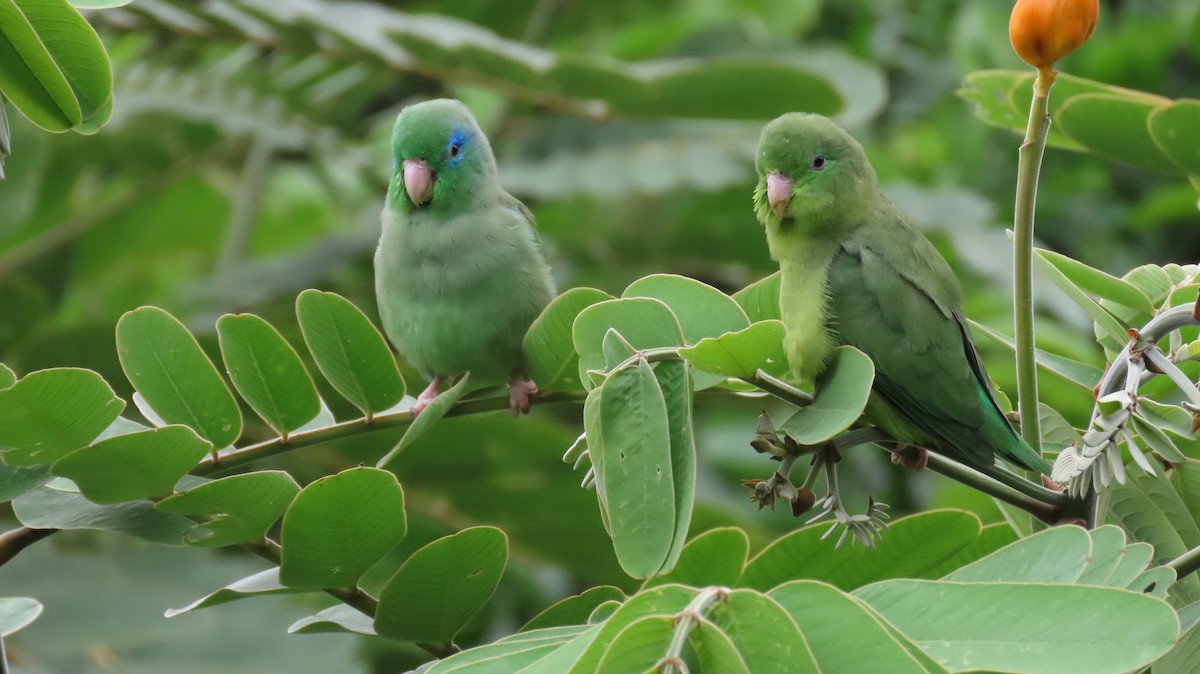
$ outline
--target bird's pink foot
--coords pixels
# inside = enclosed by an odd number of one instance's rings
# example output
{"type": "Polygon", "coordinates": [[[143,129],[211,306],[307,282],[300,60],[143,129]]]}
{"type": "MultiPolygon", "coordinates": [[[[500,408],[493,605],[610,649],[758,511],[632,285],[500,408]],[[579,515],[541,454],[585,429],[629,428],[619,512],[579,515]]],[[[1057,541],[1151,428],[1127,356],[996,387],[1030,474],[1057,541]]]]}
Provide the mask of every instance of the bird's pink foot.
{"type": "Polygon", "coordinates": [[[509,391],[510,403],[510,409],[514,417],[518,417],[522,414],[529,413],[531,407],[530,400],[530,396],[537,393],[537,386],[533,381],[525,378],[519,373],[513,373],[510,383],[509,391]]]}
{"type": "Polygon", "coordinates": [[[928,461],[928,451],[923,448],[906,445],[900,445],[892,455],[892,460],[893,464],[898,464],[911,471],[918,472],[926,468],[928,461]]]}
{"type": "Polygon", "coordinates": [[[426,389],[418,396],[416,404],[411,408],[411,412],[414,417],[420,414],[439,394],[439,389],[445,378],[439,375],[433,377],[426,389]]]}

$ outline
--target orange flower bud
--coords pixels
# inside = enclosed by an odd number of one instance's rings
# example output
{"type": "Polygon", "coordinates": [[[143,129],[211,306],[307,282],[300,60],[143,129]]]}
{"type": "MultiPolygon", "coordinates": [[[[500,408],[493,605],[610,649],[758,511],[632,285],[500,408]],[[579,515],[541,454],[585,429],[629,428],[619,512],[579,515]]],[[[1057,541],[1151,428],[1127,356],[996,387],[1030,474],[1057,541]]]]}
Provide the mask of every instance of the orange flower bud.
{"type": "Polygon", "coordinates": [[[1017,54],[1028,64],[1040,69],[1050,68],[1056,62],[1077,49],[1091,36],[1097,24],[1099,11],[1099,0],[1017,0],[1010,18],[1010,40],[1017,54]]]}

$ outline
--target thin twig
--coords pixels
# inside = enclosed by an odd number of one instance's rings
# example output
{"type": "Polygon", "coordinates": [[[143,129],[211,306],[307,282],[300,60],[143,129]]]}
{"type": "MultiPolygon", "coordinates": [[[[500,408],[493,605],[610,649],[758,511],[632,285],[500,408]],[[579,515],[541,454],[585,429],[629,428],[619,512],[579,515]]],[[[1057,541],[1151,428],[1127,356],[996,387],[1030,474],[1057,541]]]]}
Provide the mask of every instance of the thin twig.
{"type": "Polygon", "coordinates": [[[1034,218],[1038,180],[1050,123],[1048,112],[1048,95],[1054,80],[1054,70],[1050,68],[1041,70],[1034,84],[1034,92],[1025,139],[1020,147],[1014,222],[1014,291],[1015,337],[1018,404],[1022,437],[1036,452],[1041,453],[1041,434],[1038,401],[1033,301],[1032,292],[1032,269],[1034,218]]]}

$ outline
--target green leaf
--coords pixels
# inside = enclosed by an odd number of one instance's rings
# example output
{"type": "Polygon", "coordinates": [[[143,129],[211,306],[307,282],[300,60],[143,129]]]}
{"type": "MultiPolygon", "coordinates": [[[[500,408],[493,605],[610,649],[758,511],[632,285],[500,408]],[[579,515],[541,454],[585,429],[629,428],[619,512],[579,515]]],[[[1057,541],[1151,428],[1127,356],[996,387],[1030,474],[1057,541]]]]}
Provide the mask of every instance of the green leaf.
{"type": "Polygon", "coordinates": [[[215,606],[250,597],[304,592],[305,590],[283,586],[279,580],[279,567],[273,567],[238,580],[181,608],[164,611],[164,616],[169,618],[203,608],[215,606]]]}
{"type": "MultiPolygon", "coordinates": [[[[1099,368],[1040,349],[1036,349],[1035,354],[1037,365],[1045,372],[1050,372],[1076,385],[1089,395],[1103,376],[1103,371],[1099,368]]],[[[973,320],[967,319],[973,334],[979,336],[1006,347],[1011,351],[1015,350],[1015,342],[1009,337],[973,320]]]]}
{"type": "Polygon", "coordinates": [[[54,478],[50,473],[50,464],[45,464],[25,467],[21,466],[12,466],[0,460],[0,502],[10,501],[21,495],[39,487],[54,478]]]}
{"type": "Polygon", "coordinates": [[[656,274],[636,280],[627,287],[622,296],[624,298],[638,297],[658,299],[668,306],[678,319],[686,344],[693,344],[706,337],[718,337],[728,332],[734,332],[748,327],[749,321],[743,309],[731,298],[715,288],[692,278],[670,274],[656,274]]]}
{"type": "Polygon", "coordinates": [[[733,527],[727,527],[709,530],[687,542],[675,567],[668,573],[648,579],[642,588],[671,583],[676,583],[696,587],[719,586],[734,586],[741,576],[749,550],[749,539],[743,530],[733,527]]]}
{"type": "Polygon", "coordinates": [[[30,373],[9,387],[0,390],[0,448],[4,448],[3,461],[14,466],[27,466],[53,462],[70,452],[88,444],[116,419],[125,406],[101,376],[89,370],[70,368],[57,368],[30,373]]]}
{"type": "Polygon", "coordinates": [[[710,611],[710,617],[715,624],[728,634],[750,670],[756,674],[786,674],[821,671],[799,629],[786,610],[772,599],[753,590],[739,589],[733,591],[710,611]]]}
{"type": "Polygon", "coordinates": [[[826,369],[817,379],[813,403],[792,415],[780,428],[800,444],[809,445],[825,442],[849,428],[860,416],[867,403],[874,380],[874,364],[867,355],[850,345],[836,348],[826,369]]]}
{"type": "Polygon", "coordinates": [[[0,89],[8,100],[33,123],[49,131],[65,131],[80,123],[83,118],[80,105],[64,73],[43,41],[40,31],[46,29],[45,25],[35,26],[26,13],[28,0],[18,3],[14,0],[0,0],[0,89]]]}
{"type": "Polygon", "coordinates": [[[1130,428],[1138,434],[1139,439],[1165,461],[1172,463],[1181,463],[1187,459],[1184,455],[1170,438],[1157,427],[1143,419],[1140,415],[1135,413],[1128,419],[1130,428]]]}
{"type": "Polygon", "coordinates": [[[523,340],[523,351],[529,375],[542,391],[562,390],[567,391],[583,391],[584,387],[578,375],[578,359],[572,339],[572,327],[576,317],[586,307],[611,298],[607,293],[591,288],[573,288],[561,294],[548,305],[530,327],[523,340]]]}
{"type": "Polygon", "coordinates": [[[519,671],[523,674],[560,674],[574,659],[567,651],[574,646],[586,643],[598,628],[571,626],[547,628],[515,634],[497,641],[464,651],[436,663],[423,674],[488,674],[492,672],[514,672],[519,671]],[[545,668],[557,666],[546,661],[564,655],[562,662],[557,669],[545,668]]]}
{"type": "Polygon", "coordinates": [[[591,588],[580,594],[568,597],[548,607],[534,617],[518,631],[529,632],[548,627],[585,624],[593,610],[602,603],[609,601],[624,601],[625,594],[617,587],[604,585],[591,588]]]}
{"type": "MultiPolygon", "coordinates": [[[[646,616],[679,613],[696,595],[698,590],[678,585],[664,585],[636,594],[613,612],[588,639],[585,648],[571,663],[568,674],[590,674],[594,673],[608,645],[625,627],[646,616]]],[[[556,670],[538,670],[539,674],[544,671],[548,674],[560,674],[565,670],[561,669],[556,670]]]]}
{"type": "Polygon", "coordinates": [[[262,540],[271,526],[282,516],[300,490],[299,484],[285,471],[257,471],[228,477],[205,483],[181,493],[170,496],[156,504],[156,508],[163,512],[202,518],[202,522],[194,526],[185,533],[183,542],[189,545],[211,547],[248,543],[262,540]]]}
{"type": "Polygon", "coordinates": [[[1123,559],[1126,543],[1124,531],[1114,525],[1105,525],[1088,532],[1091,538],[1091,549],[1087,565],[1082,574],[1074,581],[1079,584],[1092,585],[1109,585],[1108,581],[1113,571],[1117,569],[1123,559]]]}
{"type": "Polygon", "coordinates": [[[405,386],[390,350],[382,335],[363,313],[349,301],[334,293],[309,289],[297,296],[296,312],[304,338],[319,369],[336,390],[362,411],[368,418],[395,405],[405,395],[405,386]]]}
{"type": "Polygon", "coordinates": [[[1091,267],[1072,258],[1050,250],[1034,248],[1035,254],[1055,268],[1065,277],[1080,289],[1091,294],[1138,310],[1151,315],[1154,311],[1154,307],[1147,295],[1131,283],[1091,267]]]}
{"type": "Polygon", "coordinates": [[[885,578],[913,577],[922,578],[941,571],[943,563],[975,542],[981,531],[980,520],[971,512],[941,509],[898,519],[889,526],[887,533],[873,550],[856,546],[834,547],[832,540],[820,540],[829,528],[828,523],[821,523],[796,530],[772,542],[747,564],[738,586],[764,591],[799,578],[825,581],[846,591],[885,578]]]}
{"type": "Polygon", "coordinates": [[[701,616],[693,630],[688,636],[689,643],[695,651],[702,672],[720,672],[724,674],[751,674],[748,666],[730,637],[715,624],[701,616]]]}
{"type": "Polygon", "coordinates": [[[782,344],[786,329],[781,321],[771,319],[754,323],[740,331],[726,334],[718,338],[705,338],[692,346],[681,349],[678,354],[699,369],[726,377],[752,378],[759,370],[777,374],[786,370],[787,363],[782,344]]]}
{"type": "Polygon", "coordinates": [[[1043,257],[1034,255],[1035,266],[1040,270],[1061,290],[1083,310],[1095,323],[1096,334],[1105,346],[1118,349],[1129,339],[1126,331],[1111,313],[1075,285],[1069,278],[1043,257]]]}
{"type": "Polygon", "coordinates": [[[232,315],[226,314],[219,319],[216,324],[222,355],[233,385],[259,416],[286,439],[288,434],[303,426],[320,412],[320,400],[313,381],[296,352],[277,330],[264,320],[251,314],[232,315]]]}
{"type": "Polygon", "coordinates": [[[376,636],[370,615],[366,615],[354,608],[344,604],[338,604],[313,615],[299,620],[288,627],[288,634],[349,633],[370,636],[376,636]]]}
{"type": "Polygon", "coordinates": [[[1184,99],[1156,109],[1151,113],[1148,121],[1150,133],[1158,147],[1183,173],[1190,175],[1200,175],[1200,100],[1184,99]]]}
{"type": "Polygon", "coordinates": [[[983,527],[975,540],[967,544],[942,562],[927,571],[922,573],[921,577],[933,579],[943,578],[948,573],[974,562],[1019,539],[1017,532],[1006,522],[998,522],[983,527]]]}
{"type": "Polygon", "coordinates": [[[124,6],[130,4],[131,0],[70,0],[71,4],[77,8],[90,9],[106,9],[124,6]]]}
{"type": "Polygon", "coordinates": [[[1148,664],[1174,646],[1179,623],[1171,607],[1155,598],[1108,587],[1011,583],[960,583],[914,580],[888,580],[861,588],[854,593],[950,671],[994,671],[1060,674],[1075,672],[1095,674],[1128,672],[1148,664]],[[1078,620],[1084,615],[1104,615],[1104,621],[1078,620]],[[954,607],[948,611],[930,611],[929,606],[954,607]]]}
{"type": "Polygon", "coordinates": [[[232,393],[194,337],[180,321],[165,311],[156,307],[143,307],[124,314],[116,325],[116,344],[122,368],[130,381],[157,415],[168,424],[182,424],[190,427],[219,449],[231,445],[240,435],[242,428],[242,416],[232,393]]]}
{"type": "MultiPolygon", "coordinates": [[[[1133,463],[1126,465],[1127,478],[1125,484],[1115,486],[1110,493],[1109,512],[1114,522],[1123,528],[1131,539],[1151,544],[1154,549],[1154,564],[1165,564],[1200,544],[1200,528],[1171,482],[1148,474],[1133,463]]],[[[1192,575],[1181,579],[1171,591],[1186,601],[1200,600],[1200,579],[1192,575]]]]}
{"type": "Polygon", "coordinates": [[[93,132],[107,121],[112,109],[113,85],[112,71],[104,46],[93,28],[66,0],[17,0],[17,4],[36,31],[44,46],[69,84],[79,107],[83,126],[87,127],[87,132],[93,132]]]}
{"type": "Polygon", "coordinates": [[[781,319],[779,300],[781,273],[776,272],[747,286],[733,295],[733,299],[742,307],[751,322],[781,319]]]}
{"type": "Polygon", "coordinates": [[[1064,526],[1047,529],[1013,543],[969,565],[963,567],[947,575],[943,580],[961,582],[980,582],[1075,583],[1080,577],[1087,565],[1092,551],[1092,542],[1087,531],[1080,527],[1064,526]]]}
{"type": "Polygon", "coordinates": [[[652,367],[663,397],[668,419],[671,471],[674,501],[675,527],[670,550],[659,572],[668,572],[674,568],[684,547],[692,519],[696,487],[697,462],[693,418],[693,389],[688,365],[681,360],[656,363],[652,367]]]}
{"type": "Polygon", "coordinates": [[[113,437],[75,451],[54,463],[51,469],[53,474],[71,479],[88,499],[97,504],[112,504],[146,498],[160,497],[171,492],[176,483],[210,451],[212,446],[187,426],[168,426],[113,437]]]}
{"type": "Polygon", "coordinates": [[[583,309],[575,319],[572,330],[573,342],[579,357],[579,374],[581,381],[587,381],[587,370],[600,370],[604,367],[603,337],[610,328],[616,329],[628,343],[639,350],[660,347],[675,347],[683,345],[682,330],[677,319],[668,307],[661,301],[649,298],[625,298],[599,302],[583,309]]]}
{"type": "Polygon", "coordinates": [[[279,580],[288,587],[315,588],[353,587],[362,574],[403,539],[407,529],[402,488],[392,473],[374,468],[358,467],[312,482],[299,493],[284,516],[281,535],[282,557],[279,580]]]}
{"type": "Polygon", "coordinates": [[[0,362],[0,390],[6,389],[12,386],[16,382],[17,378],[14,372],[7,366],[0,362]]]}
{"type": "Polygon", "coordinates": [[[633,578],[647,578],[659,571],[667,560],[675,534],[676,512],[668,415],[663,393],[650,366],[644,359],[613,372],[602,385],[599,401],[599,443],[589,442],[599,490],[603,490],[614,547],[622,569],[633,578]]]}
{"type": "Polygon", "coordinates": [[[658,670],[655,666],[663,657],[675,629],[673,618],[669,616],[647,616],[636,621],[625,627],[611,642],[596,669],[596,674],[631,674],[638,673],[651,674],[658,670]]]}
{"type": "Polygon", "coordinates": [[[508,539],[502,530],[492,527],[474,527],[434,541],[413,553],[384,587],[381,592],[374,627],[381,636],[417,642],[449,642],[490,600],[504,572],[508,554],[508,539]]]}
{"type": "Polygon", "coordinates": [[[824,583],[809,581],[790,581],[771,590],[767,595],[784,608],[801,630],[822,674],[854,674],[862,671],[863,663],[871,663],[872,670],[892,674],[921,674],[946,671],[923,666],[891,632],[879,617],[862,602],[824,583]]]}
{"type": "Polygon", "coordinates": [[[1062,104],[1055,118],[1055,123],[1060,129],[1089,150],[1105,158],[1146,170],[1161,173],[1175,173],[1175,164],[1161,151],[1151,135],[1148,120],[1151,114],[1169,103],[1168,99],[1151,98],[1144,95],[1132,96],[1125,94],[1094,93],[1074,96],[1062,104]]]}
{"type": "Polygon", "coordinates": [[[98,505],[89,501],[76,491],[68,491],[58,487],[55,481],[20,496],[11,503],[17,518],[24,526],[35,529],[88,529],[122,532],[157,543],[177,545],[182,535],[193,523],[185,518],[156,511],[150,501],[135,501],[112,505],[98,505]]]}
{"type": "MultiPolygon", "coordinates": [[[[642,297],[659,299],[669,307],[679,321],[686,344],[692,345],[706,338],[713,338],[747,328],[750,324],[745,312],[733,299],[713,287],[691,278],[669,274],[656,274],[639,279],[628,286],[621,297],[642,297]]],[[[697,376],[695,386],[697,390],[706,389],[722,381],[724,377],[704,373],[697,376]]]]}
{"type": "Polygon", "coordinates": [[[43,605],[35,599],[23,597],[6,597],[0,599],[0,638],[7,637],[32,623],[43,611],[43,605]]]}
{"type": "Polygon", "coordinates": [[[406,448],[410,446],[443,418],[453,406],[458,401],[469,391],[469,381],[470,373],[466,373],[450,388],[438,394],[412,422],[399,441],[388,453],[377,462],[376,467],[385,469],[391,466],[406,448]]]}

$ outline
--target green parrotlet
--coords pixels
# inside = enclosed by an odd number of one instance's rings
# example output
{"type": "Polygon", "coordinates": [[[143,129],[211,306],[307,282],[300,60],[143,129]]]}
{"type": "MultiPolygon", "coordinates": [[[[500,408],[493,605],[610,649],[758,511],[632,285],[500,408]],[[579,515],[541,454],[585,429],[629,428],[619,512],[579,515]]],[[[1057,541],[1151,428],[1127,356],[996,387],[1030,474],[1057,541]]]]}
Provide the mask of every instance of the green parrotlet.
{"type": "Polygon", "coordinates": [[[514,415],[529,411],[529,397],[537,388],[523,374],[521,342],[530,325],[556,293],[530,210],[499,186],[497,165],[490,144],[467,108],[457,100],[441,99],[405,106],[395,122],[392,139],[395,166],[382,216],[382,232],[375,258],[377,300],[385,332],[400,353],[431,381],[412,410],[417,415],[435,398],[443,381],[469,371],[473,384],[510,381],[510,405],[514,415]]]}
{"type": "Polygon", "coordinates": [[[771,255],[781,268],[780,309],[787,330],[784,347],[796,375],[810,380],[822,372],[834,347],[847,343],[865,352],[876,364],[876,380],[866,413],[869,420],[902,443],[935,451],[975,467],[992,466],[995,456],[1047,475],[1051,466],[1016,433],[999,408],[964,319],[961,287],[949,266],[932,245],[879,190],[876,174],[859,143],[834,123],[821,115],[793,113],[779,117],[764,128],[756,156],[758,182],[753,197],[756,216],[765,227],[771,255]]]}

